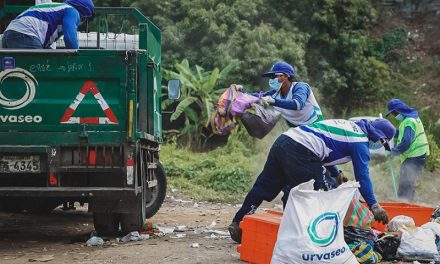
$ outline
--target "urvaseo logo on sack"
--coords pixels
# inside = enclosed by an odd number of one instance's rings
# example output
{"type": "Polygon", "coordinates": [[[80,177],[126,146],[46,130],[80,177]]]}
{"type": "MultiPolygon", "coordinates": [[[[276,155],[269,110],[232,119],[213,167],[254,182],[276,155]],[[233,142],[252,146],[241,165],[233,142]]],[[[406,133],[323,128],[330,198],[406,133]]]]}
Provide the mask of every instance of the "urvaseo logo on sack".
{"type": "Polygon", "coordinates": [[[339,215],[335,213],[329,212],[320,215],[314,219],[308,227],[307,231],[310,238],[312,242],[316,245],[321,247],[325,247],[333,243],[336,237],[338,231],[339,219],[339,215]],[[321,224],[326,224],[326,226],[330,227],[330,233],[324,237],[321,236],[318,231],[321,224]],[[329,225],[327,222],[328,221],[334,222],[329,225]]]}
{"type": "MultiPolygon", "coordinates": [[[[338,231],[340,220],[339,214],[331,212],[327,212],[320,215],[313,219],[307,229],[307,232],[312,243],[320,247],[324,248],[330,246],[336,239],[338,231]]],[[[336,257],[344,253],[346,250],[345,246],[341,246],[343,247],[327,252],[311,252],[302,254],[302,259],[306,261],[313,261],[328,260],[336,257]]]]}

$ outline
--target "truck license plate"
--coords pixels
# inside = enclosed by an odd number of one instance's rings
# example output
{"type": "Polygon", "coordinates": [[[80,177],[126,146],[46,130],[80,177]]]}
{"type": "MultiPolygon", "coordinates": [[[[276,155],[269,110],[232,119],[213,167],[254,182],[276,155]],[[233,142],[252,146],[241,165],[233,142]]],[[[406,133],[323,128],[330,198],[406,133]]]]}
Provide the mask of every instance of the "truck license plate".
{"type": "Polygon", "coordinates": [[[32,155],[30,156],[0,156],[0,173],[40,173],[40,156],[36,155],[32,155]]]}

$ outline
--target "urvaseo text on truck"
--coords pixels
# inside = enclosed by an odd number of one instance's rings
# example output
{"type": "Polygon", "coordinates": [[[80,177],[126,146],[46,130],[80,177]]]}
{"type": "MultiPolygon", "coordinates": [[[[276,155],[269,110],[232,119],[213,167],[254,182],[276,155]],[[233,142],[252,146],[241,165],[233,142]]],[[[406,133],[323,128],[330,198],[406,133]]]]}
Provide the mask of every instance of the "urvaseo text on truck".
{"type": "MultiPolygon", "coordinates": [[[[167,180],[164,169],[159,160],[159,151],[162,140],[161,91],[161,31],[135,8],[95,8],[95,19],[80,26],[78,35],[80,49],[65,49],[63,39],[56,41],[56,49],[0,49],[0,208],[7,211],[17,211],[26,210],[31,213],[48,213],[61,204],[78,202],[88,204],[88,210],[93,213],[95,229],[101,234],[115,234],[121,226],[122,232],[139,230],[146,218],[153,216],[159,209],[165,197],[167,180]]],[[[0,16],[0,29],[4,30],[10,21],[21,12],[27,9],[32,1],[14,1],[2,0],[0,16]],[[16,3],[29,2],[27,7],[16,3]]],[[[177,100],[180,95],[180,84],[178,80],[169,80],[167,96],[177,100]]]]}

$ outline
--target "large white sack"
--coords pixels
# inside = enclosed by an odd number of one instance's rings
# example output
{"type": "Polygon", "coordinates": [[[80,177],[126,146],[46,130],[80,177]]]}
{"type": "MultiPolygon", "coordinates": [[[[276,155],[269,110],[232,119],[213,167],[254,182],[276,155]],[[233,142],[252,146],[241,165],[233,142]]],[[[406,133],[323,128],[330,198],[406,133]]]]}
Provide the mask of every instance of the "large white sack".
{"type": "Polygon", "coordinates": [[[397,256],[433,256],[438,254],[437,247],[435,243],[435,235],[431,229],[426,227],[425,228],[417,227],[418,228],[408,230],[404,229],[400,230],[402,231],[401,243],[397,251],[397,256]]]}
{"type": "Polygon", "coordinates": [[[277,240],[272,257],[271,264],[317,263],[348,264],[353,264],[358,263],[355,257],[344,240],[343,220],[350,203],[355,193],[359,186],[359,183],[351,181],[345,183],[335,189],[327,191],[314,191],[313,186],[314,180],[301,184],[291,190],[283,216],[279,228],[277,240]]]}

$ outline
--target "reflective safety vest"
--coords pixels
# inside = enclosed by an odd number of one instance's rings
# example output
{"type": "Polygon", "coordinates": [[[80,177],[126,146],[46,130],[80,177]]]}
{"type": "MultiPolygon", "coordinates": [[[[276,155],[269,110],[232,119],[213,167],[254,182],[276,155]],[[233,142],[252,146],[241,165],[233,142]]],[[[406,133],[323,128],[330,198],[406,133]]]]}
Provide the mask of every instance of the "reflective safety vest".
{"type": "Polygon", "coordinates": [[[409,147],[405,152],[400,155],[400,159],[402,163],[408,158],[421,156],[425,154],[429,156],[429,147],[427,137],[425,133],[423,125],[420,118],[414,119],[416,118],[406,117],[401,123],[399,127],[399,135],[397,140],[397,144],[400,144],[402,140],[405,128],[410,127],[415,133],[414,138],[409,147]]]}

